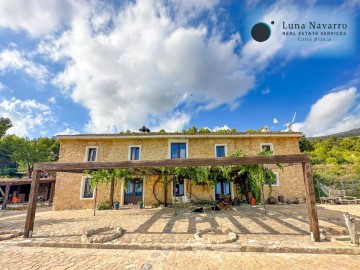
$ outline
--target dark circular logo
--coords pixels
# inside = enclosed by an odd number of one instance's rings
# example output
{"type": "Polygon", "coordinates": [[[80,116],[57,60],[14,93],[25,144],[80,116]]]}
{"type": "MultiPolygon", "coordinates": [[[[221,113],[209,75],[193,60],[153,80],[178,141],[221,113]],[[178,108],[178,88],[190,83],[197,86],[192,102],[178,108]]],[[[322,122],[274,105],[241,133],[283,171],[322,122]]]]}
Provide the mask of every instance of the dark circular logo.
{"type": "Polygon", "coordinates": [[[263,42],[267,40],[271,35],[271,29],[268,24],[267,24],[263,22],[259,22],[252,27],[251,31],[251,35],[254,40],[259,42],[263,42]]]}

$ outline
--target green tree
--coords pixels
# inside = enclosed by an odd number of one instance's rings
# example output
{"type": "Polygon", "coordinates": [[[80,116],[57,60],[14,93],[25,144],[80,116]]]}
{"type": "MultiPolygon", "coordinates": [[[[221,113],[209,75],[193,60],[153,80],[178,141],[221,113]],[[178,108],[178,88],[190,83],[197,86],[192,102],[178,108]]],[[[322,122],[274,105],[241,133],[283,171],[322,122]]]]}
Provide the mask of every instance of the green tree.
{"type": "Polygon", "coordinates": [[[1,139],[0,140],[0,168],[4,168],[8,167],[11,163],[11,153],[10,149],[11,145],[9,144],[9,140],[1,139]]]}
{"type": "Polygon", "coordinates": [[[59,146],[59,142],[53,139],[49,138],[40,138],[31,140],[27,138],[22,138],[14,136],[11,138],[12,142],[10,152],[11,150],[11,159],[18,164],[20,169],[27,170],[30,179],[35,163],[39,162],[58,161],[59,146]]]}
{"type": "Polygon", "coordinates": [[[197,133],[198,131],[197,127],[195,126],[193,126],[189,128],[187,132],[190,133],[197,133]]]}
{"type": "Polygon", "coordinates": [[[210,129],[205,127],[203,127],[199,129],[198,132],[201,133],[211,133],[210,129]]]}
{"type": "Polygon", "coordinates": [[[7,130],[13,126],[11,120],[8,118],[0,117],[0,138],[1,138],[5,135],[7,130]]]}
{"type": "Polygon", "coordinates": [[[302,153],[305,152],[310,152],[314,150],[314,148],[309,139],[305,137],[302,137],[299,141],[299,146],[300,150],[302,153]]]}

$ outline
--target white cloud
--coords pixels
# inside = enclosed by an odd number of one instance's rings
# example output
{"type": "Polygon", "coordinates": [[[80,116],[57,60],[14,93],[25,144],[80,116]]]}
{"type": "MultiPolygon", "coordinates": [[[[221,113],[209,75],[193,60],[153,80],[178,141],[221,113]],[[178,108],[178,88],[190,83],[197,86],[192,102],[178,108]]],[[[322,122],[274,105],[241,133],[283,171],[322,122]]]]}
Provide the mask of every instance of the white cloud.
{"type": "Polygon", "coordinates": [[[278,124],[278,119],[276,118],[274,118],[273,121],[274,124],[278,124]]]}
{"type": "Polygon", "coordinates": [[[71,128],[66,128],[65,130],[57,132],[55,135],[73,135],[78,134],[80,133],[76,130],[71,128]]]}
{"type": "Polygon", "coordinates": [[[261,91],[262,92],[260,93],[265,95],[270,93],[272,91],[267,87],[266,87],[261,91]]]}
{"type": "MultiPolygon", "coordinates": [[[[177,127],[181,130],[189,120],[191,112],[201,110],[209,110],[226,103],[233,110],[238,104],[237,99],[245,95],[255,85],[255,77],[245,72],[246,66],[240,64],[240,59],[234,52],[234,48],[239,45],[240,38],[237,33],[225,42],[218,33],[210,33],[204,25],[188,26],[182,20],[174,19],[168,14],[169,10],[159,1],[140,1],[126,5],[118,13],[103,9],[101,19],[97,20],[98,13],[94,13],[96,7],[84,6],[72,21],[70,29],[59,36],[51,38],[39,46],[39,52],[50,52],[53,61],[64,61],[66,65],[64,71],[57,75],[53,83],[70,95],[73,100],[89,110],[90,120],[86,127],[88,132],[114,132],[127,129],[136,130],[144,124],[151,123],[150,128],[177,127]],[[102,31],[94,31],[92,21],[96,21],[96,28],[102,31]],[[179,106],[183,107],[182,113],[177,113],[179,106]],[[112,27],[107,27],[110,20],[112,27]]],[[[215,2],[209,6],[205,2],[196,4],[197,14],[212,7],[215,2]]],[[[189,4],[179,4],[185,13],[190,10],[189,4]]]]}
{"type": "Polygon", "coordinates": [[[32,132],[42,132],[49,131],[47,125],[55,122],[56,121],[52,111],[48,106],[40,103],[34,100],[21,100],[13,98],[9,100],[5,99],[4,98],[0,104],[0,115],[4,117],[8,118],[12,121],[13,127],[8,130],[6,134],[14,134],[23,137],[31,136],[32,132]]]}
{"type": "Polygon", "coordinates": [[[54,97],[52,97],[48,99],[49,102],[53,104],[57,103],[56,102],[56,98],[54,97]]]}
{"type": "Polygon", "coordinates": [[[0,27],[6,27],[18,32],[19,31],[24,30],[34,37],[39,37],[39,36],[59,29],[61,23],[67,20],[74,11],[74,9],[70,3],[75,1],[69,1],[65,0],[57,1],[21,0],[13,0],[9,1],[0,1],[0,27]]]}
{"type": "Polygon", "coordinates": [[[27,58],[24,53],[14,49],[10,50],[6,49],[0,52],[0,73],[6,73],[4,72],[23,70],[28,76],[32,77],[41,83],[46,83],[46,79],[49,74],[48,70],[43,65],[34,63],[27,58]]]}
{"type": "Polygon", "coordinates": [[[187,114],[186,113],[177,111],[171,116],[166,116],[161,119],[160,120],[159,125],[152,128],[153,131],[157,131],[161,129],[165,129],[168,132],[173,132],[180,131],[184,128],[183,127],[188,125],[191,117],[187,114]]]}
{"type": "Polygon", "coordinates": [[[255,7],[260,1],[261,0],[246,0],[246,7],[250,9],[255,7]]]}
{"type": "Polygon", "coordinates": [[[219,126],[215,126],[213,129],[213,131],[223,130],[227,130],[231,128],[225,124],[225,125],[221,127],[219,126]]]}
{"type": "Polygon", "coordinates": [[[292,130],[304,132],[307,136],[321,136],[349,130],[360,126],[360,116],[359,95],[355,87],[351,87],[337,92],[333,92],[326,95],[319,99],[316,103],[312,105],[311,109],[304,122],[300,123],[295,123],[292,130]]]}
{"type": "MultiPolygon", "coordinates": [[[[86,132],[115,132],[128,129],[135,130],[145,124],[152,129],[161,128],[168,130],[181,129],[188,124],[193,113],[203,110],[211,110],[225,103],[231,111],[241,104],[239,99],[247,94],[255,85],[255,75],[262,70],[283,46],[283,37],[274,37],[265,43],[250,41],[242,47],[240,53],[235,53],[241,44],[240,33],[235,33],[224,41],[220,25],[216,23],[216,6],[219,0],[169,1],[128,1],[117,11],[101,1],[41,1],[30,0],[25,4],[18,0],[0,5],[0,27],[7,27],[16,31],[23,30],[29,33],[32,37],[41,38],[36,52],[46,59],[65,67],[51,82],[75,102],[88,109],[90,119],[85,128],[86,132]],[[203,23],[194,24],[200,17],[202,22],[205,17],[215,24],[211,28],[203,23]]],[[[292,22],[298,15],[296,8],[288,5],[283,1],[279,1],[270,7],[263,20],[268,21],[274,20],[292,22]]],[[[6,69],[18,69],[16,64],[9,60],[6,69]]],[[[45,80],[35,68],[32,73],[45,80]]],[[[8,52],[19,52],[14,49],[8,52]]]]}

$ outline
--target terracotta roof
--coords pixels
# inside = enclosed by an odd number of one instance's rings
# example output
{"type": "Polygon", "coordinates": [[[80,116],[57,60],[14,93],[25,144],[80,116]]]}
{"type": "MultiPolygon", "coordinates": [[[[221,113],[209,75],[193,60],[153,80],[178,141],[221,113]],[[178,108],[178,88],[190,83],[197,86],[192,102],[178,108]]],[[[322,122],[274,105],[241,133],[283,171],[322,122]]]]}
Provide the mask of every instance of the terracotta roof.
{"type": "Polygon", "coordinates": [[[120,138],[125,137],[123,138],[130,137],[210,137],[215,136],[213,137],[220,136],[222,137],[227,136],[241,137],[256,136],[277,136],[277,135],[286,137],[290,136],[291,137],[299,137],[303,136],[303,132],[292,132],[275,131],[271,132],[222,132],[200,133],[188,133],[176,132],[170,133],[152,132],[148,133],[142,132],[120,133],[112,134],[86,134],[64,135],[58,135],[54,137],[61,139],[70,138],[68,139],[75,138],[120,138]]]}

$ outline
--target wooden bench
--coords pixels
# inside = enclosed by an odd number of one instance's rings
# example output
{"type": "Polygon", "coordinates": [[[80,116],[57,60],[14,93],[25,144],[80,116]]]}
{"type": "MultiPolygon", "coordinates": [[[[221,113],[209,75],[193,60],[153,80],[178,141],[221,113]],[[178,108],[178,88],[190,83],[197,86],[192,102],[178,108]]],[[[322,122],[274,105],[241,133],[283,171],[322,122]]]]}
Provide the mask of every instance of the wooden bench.
{"type": "Polygon", "coordinates": [[[327,197],[320,197],[320,202],[323,203],[327,203],[336,204],[334,203],[341,204],[352,204],[350,203],[356,204],[357,202],[357,201],[356,197],[350,196],[346,196],[345,191],[346,190],[337,190],[331,189],[333,190],[329,190],[329,196],[327,197]]]}
{"type": "Polygon", "coordinates": [[[346,190],[339,190],[339,193],[338,198],[335,199],[335,203],[344,204],[352,204],[350,203],[356,204],[357,202],[356,197],[350,196],[346,196],[345,191],[346,190]]]}

